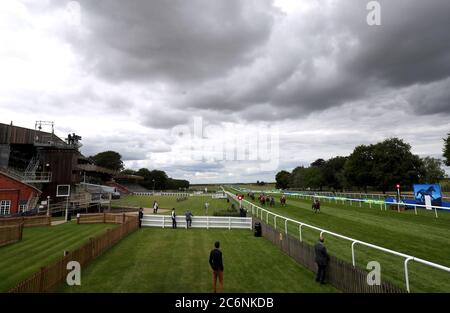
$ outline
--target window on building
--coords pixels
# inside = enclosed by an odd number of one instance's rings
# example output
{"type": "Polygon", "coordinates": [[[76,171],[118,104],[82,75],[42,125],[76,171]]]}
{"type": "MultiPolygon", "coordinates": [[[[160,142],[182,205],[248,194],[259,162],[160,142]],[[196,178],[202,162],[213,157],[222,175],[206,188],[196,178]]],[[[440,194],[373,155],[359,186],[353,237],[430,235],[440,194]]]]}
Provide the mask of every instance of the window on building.
{"type": "Polygon", "coordinates": [[[0,200],[0,215],[9,215],[10,213],[11,205],[11,201],[9,200],[0,200]]]}
{"type": "Polygon", "coordinates": [[[19,207],[19,213],[22,213],[27,211],[27,205],[25,204],[20,204],[19,207]]]}

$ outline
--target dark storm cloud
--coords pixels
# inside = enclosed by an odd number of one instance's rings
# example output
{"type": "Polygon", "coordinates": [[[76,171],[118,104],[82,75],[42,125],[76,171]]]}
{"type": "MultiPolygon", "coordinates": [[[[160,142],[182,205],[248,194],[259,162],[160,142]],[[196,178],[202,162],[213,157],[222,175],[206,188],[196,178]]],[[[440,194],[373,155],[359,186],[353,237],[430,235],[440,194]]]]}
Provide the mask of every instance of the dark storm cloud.
{"type": "MultiPolygon", "coordinates": [[[[115,83],[134,82],[151,89],[154,84],[166,84],[170,90],[183,90],[182,95],[169,93],[164,101],[157,105],[166,109],[155,116],[153,106],[144,103],[137,109],[142,110],[141,124],[149,127],[168,128],[187,122],[187,118],[178,112],[204,110],[219,112],[215,117],[230,115],[247,120],[284,120],[362,100],[369,99],[396,88],[409,88],[408,100],[414,112],[425,114],[445,111],[446,78],[450,76],[450,34],[448,30],[450,15],[450,2],[446,0],[415,0],[381,1],[381,26],[367,26],[367,16],[366,1],[359,0],[310,2],[313,8],[282,16],[269,0],[241,1],[237,0],[147,1],[102,0],[98,1],[80,1],[83,31],[62,33],[84,60],[83,66],[102,80],[115,83]],[[428,84],[433,84],[434,96],[422,94],[428,84]],[[428,101],[431,108],[425,110],[423,101],[428,101]]],[[[116,100],[110,105],[122,107],[116,100]]],[[[54,1],[55,5],[60,6],[61,2],[54,1]]]]}
{"type": "Polygon", "coordinates": [[[143,1],[137,0],[125,1],[115,0],[87,1],[80,1],[82,17],[82,28],[86,30],[86,34],[78,36],[72,33],[67,34],[75,48],[84,53],[86,63],[104,79],[116,81],[129,81],[157,79],[179,82],[193,82],[223,75],[234,66],[248,62],[254,56],[255,48],[268,38],[276,11],[268,0],[250,0],[246,1],[232,0],[211,1],[207,0],[174,0],[170,1],[162,0],[143,1]]]}
{"type": "Polygon", "coordinates": [[[421,115],[434,114],[445,114],[450,115],[450,77],[448,79],[441,81],[425,85],[416,86],[407,97],[407,98],[413,107],[416,113],[421,115]]]}
{"type": "MultiPolygon", "coordinates": [[[[274,29],[270,40],[265,48],[262,56],[237,75],[227,78],[222,81],[205,84],[201,90],[194,91],[191,97],[186,99],[184,105],[200,108],[209,106],[219,110],[245,110],[245,116],[266,120],[280,119],[339,106],[345,103],[377,96],[384,90],[389,93],[393,88],[403,88],[443,81],[432,90],[444,97],[447,83],[443,80],[450,76],[450,35],[448,31],[450,16],[450,2],[444,0],[422,1],[417,0],[399,1],[381,1],[382,26],[368,26],[366,22],[366,1],[353,0],[336,2],[335,6],[326,6],[324,2],[306,13],[297,13],[287,18],[274,29]],[[271,115],[269,109],[262,113],[258,109],[269,105],[277,110],[279,115],[271,115]],[[253,115],[247,113],[255,110],[253,115]]],[[[423,103],[418,111],[427,114],[436,111],[423,109],[423,103]]],[[[411,100],[412,109],[417,111],[415,105],[418,101],[411,100]]],[[[441,103],[437,108],[444,109],[441,103]]],[[[431,101],[438,100],[436,95],[431,101]]],[[[437,104],[430,103],[435,109],[437,104]]]]}

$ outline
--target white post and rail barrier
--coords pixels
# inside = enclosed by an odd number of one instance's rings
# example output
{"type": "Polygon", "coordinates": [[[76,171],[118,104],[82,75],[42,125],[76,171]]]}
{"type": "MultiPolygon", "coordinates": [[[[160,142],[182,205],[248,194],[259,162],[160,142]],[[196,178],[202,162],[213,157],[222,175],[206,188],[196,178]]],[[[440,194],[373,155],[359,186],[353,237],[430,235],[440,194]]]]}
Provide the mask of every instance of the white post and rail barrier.
{"type": "MultiPolygon", "coordinates": [[[[274,224],[275,230],[277,226],[276,222],[277,218],[284,220],[284,232],[288,234],[288,222],[299,225],[299,238],[302,242],[302,229],[307,228],[319,231],[321,235],[326,234],[351,242],[352,263],[355,268],[356,266],[355,245],[357,244],[400,257],[404,258],[405,283],[407,292],[410,292],[410,287],[408,269],[408,262],[413,261],[450,273],[450,267],[448,267],[406,254],[382,247],[359,240],[333,232],[311,225],[277,214],[258,206],[247,200],[242,200],[244,207],[257,217],[263,218],[263,212],[266,212],[266,221],[268,221],[269,214],[274,216],[274,224]]],[[[233,200],[238,201],[236,197],[233,193],[224,190],[233,200]]]]}
{"type": "MultiPolygon", "coordinates": [[[[435,216],[438,219],[438,210],[450,211],[450,207],[436,206],[429,206],[425,205],[408,203],[400,202],[394,202],[381,200],[367,199],[358,199],[350,198],[335,196],[327,196],[323,195],[306,193],[294,192],[289,192],[267,191],[264,193],[271,194],[283,194],[289,197],[301,199],[313,199],[315,198],[328,200],[330,202],[335,201],[335,203],[341,202],[343,204],[349,202],[351,206],[353,202],[359,203],[360,208],[364,202],[371,208],[373,204],[374,206],[379,205],[381,210],[387,210],[387,205],[395,205],[398,211],[400,211],[400,207],[414,207],[415,215],[417,215],[417,208],[421,208],[434,210],[435,216]]],[[[238,188],[230,187],[238,191],[238,188]]]]}

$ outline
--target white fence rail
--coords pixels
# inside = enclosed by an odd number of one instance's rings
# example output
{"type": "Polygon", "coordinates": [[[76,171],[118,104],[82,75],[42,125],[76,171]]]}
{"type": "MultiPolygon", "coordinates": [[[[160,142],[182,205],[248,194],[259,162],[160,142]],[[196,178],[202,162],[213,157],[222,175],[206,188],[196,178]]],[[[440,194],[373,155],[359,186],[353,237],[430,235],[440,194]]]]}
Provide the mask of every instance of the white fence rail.
{"type": "MultiPolygon", "coordinates": [[[[363,203],[367,203],[371,209],[373,206],[378,207],[382,210],[387,210],[387,205],[392,205],[396,206],[398,211],[402,208],[410,208],[414,207],[415,215],[417,215],[417,208],[422,208],[432,210],[434,210],[435,216],[438,219],[438,210],[446,211],[450,211],[450,208],[446,207],[438,206],[430,206],[400,202],[391,202],[383,200],[367,199],[358,199],[342,197],[334,196],[327,196],[323,195],[306,193],[296,192],[286,191],[288,192],[270,191],[265,191],[265,193],[270,194],[284,194],[288,197],[302,199],[311,199],[316,198],[328,200],[330,202],[340,203],[344,204],[348,202],[350,206],[354,205],[358,205],[361,207],[363,203]]],[[[233,189],[240,192],[237,188],[231,187],[233,189]]]]}
{"type": "Polygon", "coordinates": [[[190,197],[194,196],[201,197],[210,197],[214,198],[214,194],[201,193],[201,194],[192,193],[188,193],[162,192],[154,192],[156,193],[150,192],[133,192],[133,195],[144,196],[167,196],[186,197],[190,197]]]}
{"type": "MultiPolygon", "coordinates": [[[[222,229],[252,229],[252,218],[250,217],[240,218],[242,217],[228,217],[206,216],[192,216],[192,221],[191,228],[222,229]]],[[[172,217],[168,215],[144,215],[142,222],[142,226],[155,227],[168,228],[172,228],[172,217]]],[[[177,228],[187,228],[186,218],[183,216],[176,216],[177,228]]]]}
{"type": "MultiPolygon", "coordinates": [[[[372,244],[336,233],[314,226],[282,216],[260,207],[246,200],[241,200],[242,206],[248,210],[254,215],[262,220],[266,220],[266,223],[269,223],[269,216],[273,221],[275,229],[277,228],[277,219],[284,220],[284,232],[288,235],[288,224],[289,222],[298,226],[299,236],[299,240],[303,242],[302,235],[302,229],[307,228],[319,231],[321,235],[326,234],[342,239],[346,240],[351,242],[352,264],[356,267],[355,244],[364,246],[390,254],[404,258],[405,285],[408,292],[410,292],[409,276],[408,269],[408,262],[413,261],[450,273],[450,267],[448,267],[406,254],[372,244]]],[[[234,201],[239,202],[236,196],[230,192],[225,191],[234,201]]]]}

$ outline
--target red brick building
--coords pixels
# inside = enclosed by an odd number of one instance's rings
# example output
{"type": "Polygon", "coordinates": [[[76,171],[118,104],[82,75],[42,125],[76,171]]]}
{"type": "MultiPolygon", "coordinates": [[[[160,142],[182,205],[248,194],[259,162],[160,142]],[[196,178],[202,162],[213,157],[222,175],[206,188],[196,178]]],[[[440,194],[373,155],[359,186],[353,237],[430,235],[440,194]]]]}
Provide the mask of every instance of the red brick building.
{"type": "Polygon", "coordinates": [[[11,215],[23,212],[34,207],[38,200],[41,193],[41,191],[33,186],[23,182],[8,174],[0,171],[0,216],[11,215]]]}

